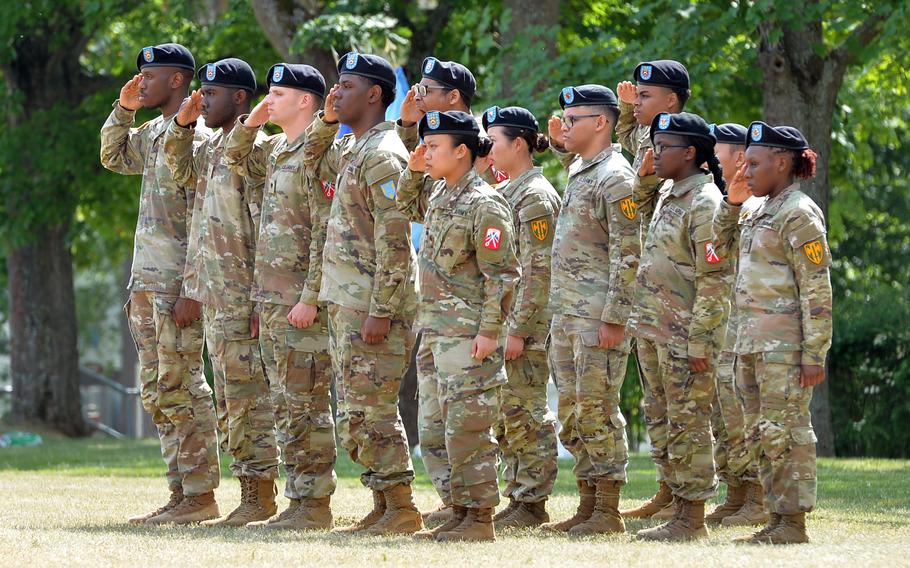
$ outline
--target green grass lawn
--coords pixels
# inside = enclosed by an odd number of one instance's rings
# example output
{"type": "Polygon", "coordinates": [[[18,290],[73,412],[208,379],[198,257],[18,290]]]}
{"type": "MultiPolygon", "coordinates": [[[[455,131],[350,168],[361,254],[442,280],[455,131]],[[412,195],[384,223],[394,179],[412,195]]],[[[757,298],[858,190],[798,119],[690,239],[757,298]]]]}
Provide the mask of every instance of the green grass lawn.
{"type": "MultiPolygon", "coordinates": [[[[156,440],[116,441],[99,438],[74,441],[45,435],[43,447],[0,449],[0,566],[91,565],[172,566],[326,566],[357,565],[365,568],[377,565],[544,566],[600,565],[627,566],[910,566],[910,461],[863,459],[820,460],[819,469],[819,508],[808,520],[812,544],[792,547],[743,547],[730,544],[730,539],[745,532],[741,529],[715,529],[708,540],[693,544],[637,543],[630,533],[653,522],[628,522],[630,534],[605,537],[574,538],[531,531],[499,534],[496,543],[442,545],[405,538],[345,537],[323,533],[266,534],[252,529],[207,529],[200,527],[138,527],[125,524],[125,517],[157,506],[167,497],[156,440]]],[[[358,482],[359,469],[343,454],[338,463],[339,488],[332,502],[337,525],[359,518],[371,507],[369,494],[358,482]]],[[[623,490],[623,506],[638,504],[655,489],[653,468],[647,455],[633,455],[629,469],[630,482],[623,490]]],[[[569,516],[577,503],[570,462],[561,462],[557,487],[548,507],[554,519],[569,516]]],[[[239,484],[229,476],[226,459],[222,461],[223,482],[216,493],[223,512],[234,508],[239,498],[239,484]]],[[[435,507],[436,495],[417,460],[417,501],[422,508],[435,507]]]]}

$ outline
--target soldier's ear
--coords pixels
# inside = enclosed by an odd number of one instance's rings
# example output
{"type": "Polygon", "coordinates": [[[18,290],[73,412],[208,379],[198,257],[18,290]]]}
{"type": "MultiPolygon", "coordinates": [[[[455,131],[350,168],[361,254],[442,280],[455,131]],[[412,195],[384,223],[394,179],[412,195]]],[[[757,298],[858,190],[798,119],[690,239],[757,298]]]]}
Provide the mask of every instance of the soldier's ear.
{"type": "Polygon", "coordinates": [[[381,103],[382,97],[382,87],[378,84],[373,84],[368,91],[367,101],[371,104],[376,103],[381,103]]]}

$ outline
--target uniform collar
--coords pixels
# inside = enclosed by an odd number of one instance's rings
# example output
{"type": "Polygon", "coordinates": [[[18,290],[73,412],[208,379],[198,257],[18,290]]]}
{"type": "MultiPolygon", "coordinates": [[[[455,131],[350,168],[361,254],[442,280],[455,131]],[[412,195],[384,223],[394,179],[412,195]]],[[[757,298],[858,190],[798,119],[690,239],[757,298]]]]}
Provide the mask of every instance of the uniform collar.
{"type": "Polygon", "coordinates": [[[669,193],[675,197],[679,197],[684,195],[695,188],[713,182],[713,177],[711,174],[699,173],[682,180],[677,183],[675,181],[671,186],[669,193]]]}
{"type": "Polygon", "coordinates": [[[358,154],[366,145],[371,140],[383,132],[394,129],[393,123],[389,121],[383,121],[371,128],[359,139],[357,139],[351,151],[358,154]]]}
{"type": "Polygon", "coordinates": [[[782,190],[781,193],[772,199],[767,199],[753,217],[756,218],[775,215],[781,208],[784,203],[794,191],[798,191],[800,187],[800,182],[795,182],[782,190]]]}
{"type": "Polygon", "coordinates": [[[518,189],[531,178],[542,173],[542,167],[532,166],[531,168],[523,173],[515,179],[510,179],[507,184],[503,189],[505,191],[513,191],[518,189]]]}
{"type": "Polygon", "coordinates": [[[582,159],[575,173],[576,174],[580,173],[609,158],[613,152],[612,144],[596,155],[589,159],[582,159]]]}

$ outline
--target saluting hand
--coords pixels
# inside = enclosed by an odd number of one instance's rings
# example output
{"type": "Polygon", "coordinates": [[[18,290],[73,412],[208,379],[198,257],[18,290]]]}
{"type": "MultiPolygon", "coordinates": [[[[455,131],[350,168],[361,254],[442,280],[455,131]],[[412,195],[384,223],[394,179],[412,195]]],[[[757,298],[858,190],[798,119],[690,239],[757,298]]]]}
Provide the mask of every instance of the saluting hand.
{"type": "Polygon", "coordinates": [[[201,114],[202,98],[202,93],[195,89],[189,96],[183,100],[175,118],[175,120],[179,126],[187,127],[198,119],[201,114]]]}
{"type": "Polygon", "coordinates": [[[254,107],[244,122],[244,125],[252,128],[256,128],[266,123],[269,118],[267,96],[254,107]]]}
{"type": "Polygon", "coordinates": [[[617,84],[616,94],[621,101],[628,104],[634,104],[637,93],[637,88],[631,81],[622,81],[617,84]]]}
{"type": "Polygon", "coordinates": [[[645,177],[655,174],[656,172],[654,164],[654,150],[650,148],[646,150],[639,168],[638,176],[645,177]]]}
{"type": "Polygon", "coordinates": [[[408,162],[408,167],[411,171],[420,172],[426,172],[426,166],[425,156],[427,148],[425,144],[421,143],[410,154],[408,162]]]}
{"type": "Polygon", "coordinates": [[[139,99],[139,86],[142,76],[141,74],[136,74],[121,88],[118,102],[120,106],[128,110],[134,111],[139,109],[141,106],[139,99]]]}
{"type": "Polygon", "coordinates": [[[548,119],[548,134],[551,141],[560,148],[564,148],[564,139],[562,131],[562,123],[560,118],[554,115],[548,119]]]}
{"type": "Polygon", "coordinates": [[[744,163],[736,173],[731,181],[727,186],[727,200],[729,204],[736,206],[742,205],[752,194],[745,177],[747,167],[744,163]]]}
{"type": "Polygon", "coordinates": [[[407,93],[400,110],[400,118],[402,126],[411,127],[422,119],[425,113],[418,108],[416,102],[416,94],[417,88],[416,85],[411,87],[407,93]]]}
{"type": "Polygon", "coordinates": [[[323,116],[324,122],[331,123],[338,122],[338,117],[333,107],[336,96],[340,86],[336,83],[330,90],[326,97],[324,107],[324,112],[323,116]]]}

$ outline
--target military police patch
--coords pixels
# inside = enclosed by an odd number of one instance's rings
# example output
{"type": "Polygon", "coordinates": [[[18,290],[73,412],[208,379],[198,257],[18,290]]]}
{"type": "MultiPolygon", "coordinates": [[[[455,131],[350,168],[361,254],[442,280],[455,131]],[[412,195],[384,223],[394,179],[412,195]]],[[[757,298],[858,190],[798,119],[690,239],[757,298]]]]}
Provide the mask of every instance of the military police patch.
{"type": "Polygon", "coordinates": [[[646,81],[650,79],[652,75],[652,65],[642,65],[640,69],[640,78],[646,81]]]}
{"type": "Polygon", "coordinates": [[[566,87],[562,90],[562,93],[565,104],[571,104],[574,100],[574,90],[572,86],[566,87]]]}
{"type": "Polygon", "coordinates": [[[717,264],[721,262],[721,258],[719,256],[716,252],[713,242],[705,242],[705,259],[708,264],[717,264]]]}
{"type": "Polygon", "coordinates": [[[547,218],[541,218],[531,222],[531,227],[532,233],[537,240],[543,241],[547,238],[549,230],[549,226],[547,218]]]}
{"type": "Polygon", "coordinates": [[[357,53],[348,53],[345,63],[345,67],[350,70],[355,68],[358,62],[359,57],[357,53]]]}
{"type": "Polygon", "coordinates": [[[380,185],[384,195],[390,200],[394,200],[396,198],[397,194],[396,182],[394,180],[390,180],[385,183],[380,185]]]}
{"type": "Polygon", "coordinates": [[[284,69],[285,69],[283,65],[279,65],[274,68],[272,78],[273,82],[280,82],[283,77],[284,69]]]}
{"type": "Polygon", "coordinates": [[[485,248],[492,250],[497,250],[500,248],[501,240],[501,230],[494,227],[488,227],[486,231],[483,244],[485,248]]]}
{"type": "Polygon", "coordinates": [[[432,58],[428,58],[424,66],[424,74],[428,74],[431,73],[435,66],[437,60],[436,59],[431,57],[432,58]]]}
{"type": "Polygon", "coordinates": [[[429,128],[434,130],[439,128],[440,122],[439,111],[433,111],[428,113],[427,113],[426,117],[429,128]]]}
{"type": "Polygon", "coordinates": [[[661,130],[666,130],[670,125],[670,116],[667,112],[660,115],[658,123],[658,128],[661,130]]]}
{"type": "Polygon", "coordinates": [[[633,197],[628,197],[621,200],[619,204],[620,209],[624,216],[630,220],[634,220],[636,216],[637,212],[637,205],[634,201],[633,197]]]}
{"type": "Polygon", "coordinates": [[[807,258],[814,264],[820,265],[824,259],[824,249],[820,240],[817,239],[802,245],[807,258]]]}
{"type": "Polygon", "coordinates": [[[154,59],[154,52],[153,47],[144,47],[142,50],[143,59],[148,63],[152,62],[154,59]]]}
{"type": "Polygon", "coordinates": [[[488,123],[492,123],[495,121],[497,114],[497,107],[493,107],[489,108],[486,112],[486,116],[487,120],[488,123]]]}
{"type": "Polygon", "coordinates": [[[752,127],[750,135],[752,140],[756,142],[761,140],[763,132],[763,124],[756,124],[752,127]]]}
{"type": "Polygon", "coordinates": [[[214,80],[216,76],[216,66],[213,64],[208,64],[206,67],[206,80],[210,81],[214,80]]]}

